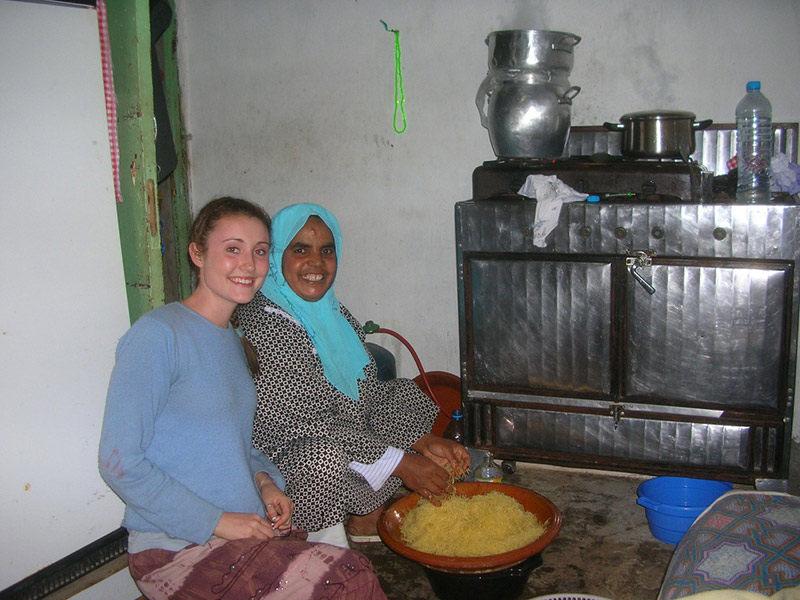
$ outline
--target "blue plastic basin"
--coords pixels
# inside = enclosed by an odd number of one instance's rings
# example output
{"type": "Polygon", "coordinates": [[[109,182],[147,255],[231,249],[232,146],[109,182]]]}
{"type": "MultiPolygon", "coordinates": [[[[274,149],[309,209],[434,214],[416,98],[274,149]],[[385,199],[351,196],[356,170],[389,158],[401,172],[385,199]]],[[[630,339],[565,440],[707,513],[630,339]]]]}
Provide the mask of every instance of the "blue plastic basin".
{"type": "Polygon", "coordinates": [[[679,477],[657,477],[640,484],[637,491],[638,498],[637,503],[644,507],[650,531],[659,540],[672,545],[676,545],[699,515],[721,495],[732,489],[733,485],[727,482],[679,477]]]}

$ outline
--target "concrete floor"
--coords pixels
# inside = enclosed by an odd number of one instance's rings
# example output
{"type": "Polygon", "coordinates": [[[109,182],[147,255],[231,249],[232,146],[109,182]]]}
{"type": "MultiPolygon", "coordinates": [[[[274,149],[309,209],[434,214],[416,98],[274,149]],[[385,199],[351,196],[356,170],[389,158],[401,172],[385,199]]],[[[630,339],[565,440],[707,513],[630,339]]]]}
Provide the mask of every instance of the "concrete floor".
{"type": "MultiPolygon", "coordinates": [[[[518,596],[523,599],[548,594],[587,594],[615,600],[655,600],[674,547],[659,541],[649,531],[644,509],[637,505],[636,487],[650,476],[517,463],[517,471],[503,481],[532,489],[551,500],[561,510],[563,521],[562,528],[554,542],[541,553],[542,563],[530,573],[524,592],[518,596]]],[[[390,600],[439,600],[421,566],[396,554],[382,543],[352,544],[371,559],[378,573],[384,590],[390,600]]],[[[789,492],[800,496],[800,451],[797,444],[793,444],[789,492]]]]}

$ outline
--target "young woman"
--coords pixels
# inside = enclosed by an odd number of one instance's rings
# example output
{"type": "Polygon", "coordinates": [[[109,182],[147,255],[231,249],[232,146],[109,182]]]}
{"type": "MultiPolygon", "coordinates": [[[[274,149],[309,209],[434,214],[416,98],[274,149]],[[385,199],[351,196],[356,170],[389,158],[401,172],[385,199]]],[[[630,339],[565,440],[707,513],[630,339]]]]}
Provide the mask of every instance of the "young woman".
{"type": "Polygon", "coordinates": [[[287,479],[286,491],[295,503],[295,522],[309,532],[309,539],[348,546],[344,522],[349,517],[347,528],[352,540],[370,539],[376,532],[377,518],[385,502],[390,499],[401,484],[431,500],[445,491],[449,480],[448,465],[457,470],[469,467],[469,454],[463,446],[429,433],[439,409],[407,378],[385,382],[377,380],[376,365],[364,344],[363,328],[338,300],[333,287],[342,247],[339,225],[332,213],[315,204],[298,204],[280,210],[274,218],[270,271],[263,287],[251,303],[238,309],[244,332],[258,350],[262,371],[255,377],[259,400],[254,427],[253,445],[267,453],[287,479]]]}
{"type": "Polygon", "coordinates": [[[188,299],[161,307],[140,318],[119,342],[109,387],[99,452],[101,476],[126,504],[123,525],[129,532],[128,548],[130,572],[144,594],[151,600],[184,599],[318,598],[385,599],[369,560],[355,552],[305,541],[305,533],[291,530],[293,503],[282,491],[285,481],[273,464],[251,444],[256,395],[240,339],[229,321],[238,303],[250,302],[269,270],[269,219],[260,207],[238,198],[220,198],[203,207],[193,225],[189,253],[197,275],[196,289],[188,299]]]}

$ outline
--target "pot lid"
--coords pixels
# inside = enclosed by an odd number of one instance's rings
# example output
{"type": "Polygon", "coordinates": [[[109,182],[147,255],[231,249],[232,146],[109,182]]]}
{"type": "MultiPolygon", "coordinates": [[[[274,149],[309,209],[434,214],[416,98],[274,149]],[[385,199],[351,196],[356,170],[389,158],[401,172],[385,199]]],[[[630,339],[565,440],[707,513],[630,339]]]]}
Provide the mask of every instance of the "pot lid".
{"type": "Polygon", "coordinates": [[[494,37],[531,38],[529,39],[544,38],[549,42],[555,39],[567,42],[572,46],[576,45],[582,40],[581,36],[568,32],[549,30],[527,29],[513,29],[509,30],[500,30],[492,31],[485,40],[488,45],[489,38],[494,37]]]}
{"type": "Polygon", "coordinates": [[[643,111],[627,113],[621,117],[620,121],[641,120],[689,120],[694,121],[696,115],[693,113],[685,111],[665,110],[652,110],[648,111],[643,111]]]}

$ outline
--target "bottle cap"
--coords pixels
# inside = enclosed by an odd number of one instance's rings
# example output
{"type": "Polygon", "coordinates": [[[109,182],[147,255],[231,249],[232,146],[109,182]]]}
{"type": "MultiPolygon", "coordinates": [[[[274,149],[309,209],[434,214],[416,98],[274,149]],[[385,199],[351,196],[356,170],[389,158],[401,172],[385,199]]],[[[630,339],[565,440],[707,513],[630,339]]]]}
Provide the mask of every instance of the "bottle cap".
{"type": "Polygon", "coordinates": [[[746,87],[747,91],[756,91],[761,89],[761,82],[759,81],[748,81],[746,87]]]}
{"type": "Polygon", "coordinates": [[[598,195],[589,195],[586,199],[586,201],[592,203],[599,202],[600,198],[598,195]]]}

